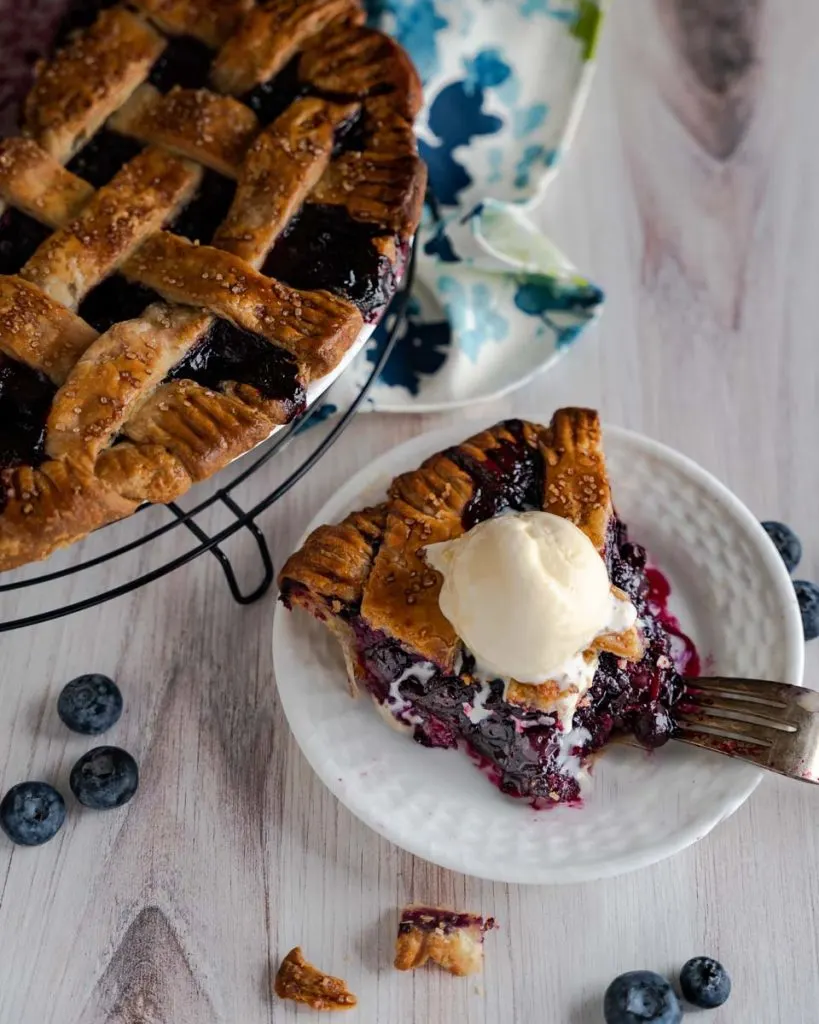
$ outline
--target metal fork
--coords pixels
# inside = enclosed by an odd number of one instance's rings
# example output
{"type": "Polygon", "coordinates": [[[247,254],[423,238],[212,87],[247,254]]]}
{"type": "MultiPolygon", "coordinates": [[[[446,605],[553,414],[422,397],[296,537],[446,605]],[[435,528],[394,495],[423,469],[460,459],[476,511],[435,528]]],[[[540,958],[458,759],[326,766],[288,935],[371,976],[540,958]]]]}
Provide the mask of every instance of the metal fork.
{"type": "Polygon", "coordinates": [[[684,695],[673,711],[678,727],[675,739],[743,760],[788,777],[819,784],[819,692],[797,686],[769,681],[714,677],[687,680],[684,695]]]}

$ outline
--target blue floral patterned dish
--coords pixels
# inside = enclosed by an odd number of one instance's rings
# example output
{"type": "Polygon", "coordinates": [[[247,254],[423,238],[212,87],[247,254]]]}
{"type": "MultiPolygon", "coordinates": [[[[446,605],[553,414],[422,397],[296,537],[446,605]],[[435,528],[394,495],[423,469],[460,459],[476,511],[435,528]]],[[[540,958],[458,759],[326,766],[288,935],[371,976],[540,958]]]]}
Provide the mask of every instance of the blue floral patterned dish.
{"type": "MultiPolygon", "coordinates": [[[[604,297],[529,221],[526,214],[539,201],[572,137],[589,85],[601,15],[599,0],[368,0],[372,19],[397,37],[412,56],[425,83],[425,107],[418,119],[419,150],[429,166],[431,195],[417,242],[418,264],[408,327],[368,400],[369,408],[388,411],[425,411],[485,400],[516,387],[558,358],[599,311],[604,297]]],[[[368,368],[361,364],[338,382],[334,402],[357,389],[368,368]]],[[[374,362],[383,324],[370,344],[369,359],[374,362]]]]}

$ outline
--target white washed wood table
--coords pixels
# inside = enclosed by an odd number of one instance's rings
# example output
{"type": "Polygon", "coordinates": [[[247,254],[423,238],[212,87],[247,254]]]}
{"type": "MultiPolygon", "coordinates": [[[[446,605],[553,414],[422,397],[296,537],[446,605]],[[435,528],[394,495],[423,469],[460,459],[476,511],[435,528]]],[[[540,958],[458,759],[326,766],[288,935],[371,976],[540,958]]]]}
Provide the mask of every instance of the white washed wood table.
{"type": "MultiPolygon", "coordinates": [[[[615,974],[638,966],[670,971],[694,953],[716,954],[731,967],[735,993],[724,1009],[698,1019],[715,1024],[815,1024],[819,1019],[819,790],[768,779],[742,809],[696,847],[656,867],[613,881],[557,888],[513,887],[467,879],[419,861],[369,832],[324,790],[291,740],[277,700],[269,649],[274,594],[245,609],[232,602],[215,559],[206,556],[146,589],[68,619],[0,637],[0,786],[37,776],[64,784],[72,762],[90,744],[60,727],[53,707],[61,684],[84,671],[102,671],[120,681],[127,712],[111,738],[139,758],[143,782],[137,800],[120,812],[71,814],[64,832],[47,847],[25,851],[0,842],[0,1024],[246,1024],[314,1018],[270,995],[278,958],[298,942],[318,965],[344,976],[361,1001],[348,1019],[378,1024],[599,1024],[601,991],[615,974]],[[496,916],[502,928],[488,939],[486,972],[479,985],[429,968],[406,976],[390,968],[398,907],[409,899],[452,904],[496,916]]],[[[781,518],[799,530],[807,550],[800,575],[819,577],[819,467],[816,456],[819,389],[819,136],[819,6],[812,0],[621,0],[610,16],[594,91],[575,146],[544,207],[543,220],[568,253],[608,290],[605,318],[554,371],[505,401],[459,417],[522,414],[547,417],[558,403],[595,404],[608,421],[639,429],[686,452],[720,477],[761,517],[781,518]]],[[[359,466],[414,433],[452,421],[453,417],[359,417],[329,457],[262,521],[279,564],[317,507],[359,466]]],[[[252,575],[255,549],[242,539],[229,546],[234,559],[252,575]]],[[[807,680],[816,683],[819,645],[808,651],[807,680]]],[[[292,466],[309,442],[301,438],[282,460],[292,466]]],[[[70,580],[53,593],[58,603],[77,595],[70,580]]],[[[179,542],[176,531],[159,548],[166,557],[179,542]]],[[[116,584],[116,572],[100,572],[95,585],[116,584]]],[[[6,597],[3,618],[20,606],[6,597]]],[[[256,477],[257,496],[270,483],[256,477]]]]}

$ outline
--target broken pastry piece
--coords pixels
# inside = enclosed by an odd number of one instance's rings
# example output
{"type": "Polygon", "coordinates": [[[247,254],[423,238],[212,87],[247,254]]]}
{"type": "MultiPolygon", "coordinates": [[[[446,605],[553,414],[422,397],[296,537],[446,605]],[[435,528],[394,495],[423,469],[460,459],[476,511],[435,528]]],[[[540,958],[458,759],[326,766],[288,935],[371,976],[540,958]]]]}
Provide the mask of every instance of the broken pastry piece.
{"type": "Polygon", "coordinates": [[[275,979],[274,990],[279,997],[306,1004],[315,1010],[336,1010],[351,1009],[357,1005],[357,998],[348,990],[344,980],[325,974],[304,959],[300,947],[295,947],[287,955],[282,962],[275,979]]]}
{"type": "Polygon", "coordinates": [[[485,933],[496,926],[493,918],[484,919],[477,915],[455,912],[436,908],[411,906],[404,909],[399,925],[394,966],[399,970],[413,970],[431,960],[454,975],[465,976],[481,972],[483,965],[483,945],[485,933]]]}

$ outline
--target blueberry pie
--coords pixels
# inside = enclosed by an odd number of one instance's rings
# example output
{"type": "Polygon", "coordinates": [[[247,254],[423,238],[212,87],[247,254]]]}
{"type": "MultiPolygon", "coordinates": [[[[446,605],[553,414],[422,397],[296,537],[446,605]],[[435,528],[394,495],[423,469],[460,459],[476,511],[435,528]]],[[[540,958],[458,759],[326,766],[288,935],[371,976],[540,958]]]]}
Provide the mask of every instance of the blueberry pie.
{"type": "Polygon", "coordinates": [[[597,413],[569,407],[558,411],[549,426],[517,420],[503,422],[426,460],[418,470],[396,477],[383,503],[352,514],[339,524],[319,527],[286,563],[279,577],[282,602],[306,609],[331,629],[343,647],[352,692],[367,691],[387,720],[426,747],[464,747],[503,792],[541,806],[577,800],[588,758],[617,732],[634,734],[646,747],[659,746],[673,730],[672,710],[682,690],[670,637],[650,593],[643,549],[631,541],[612,504],[597,413]]]}
{"type": "Polygon", "coordinates": [[[401,971],[414,970],[432,961],[455,976],[464,976],[480,973],[483,967],[485,934],[496,926],[493,918],[484,919],[478,915],[425,906],[409,906],[403,910],[398,930],[394,966],[401,971]]]}
{"type": "Polygon", "coordinates": [[[20,133],[0,144],[0,570],[37,559],[148,502],[168,502],[260,441],[303,409],[307,384],[326,375],[386,305],[403,270],[408,244],[418,224],[425,183],[412,126],[421,98],[419,79],[402,49],[388,37],[365,26],[359,0],[99,0],[75,4],[59,31],[53,55],[40,63],[22,109],[20,133]]]}

